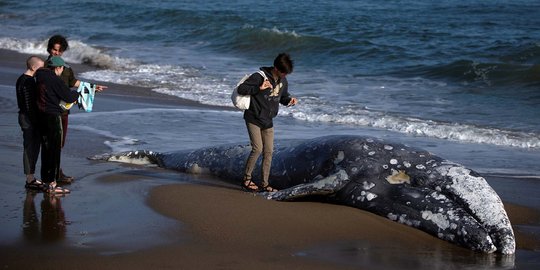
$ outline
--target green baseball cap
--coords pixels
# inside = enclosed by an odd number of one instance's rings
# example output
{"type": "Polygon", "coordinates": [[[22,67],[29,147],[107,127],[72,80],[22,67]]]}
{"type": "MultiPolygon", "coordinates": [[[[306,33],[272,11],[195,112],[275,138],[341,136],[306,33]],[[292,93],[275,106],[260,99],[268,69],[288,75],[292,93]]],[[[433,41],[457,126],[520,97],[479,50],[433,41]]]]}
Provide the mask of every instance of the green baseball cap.
{"type": "Polygon", "coordinates": [[[50,60],[47,60],[47,66],[50,67],[59,67],[64,66],[66,65],[64,60],[61,57],[57,56],[53,56],[48,59],[50,60]]]}

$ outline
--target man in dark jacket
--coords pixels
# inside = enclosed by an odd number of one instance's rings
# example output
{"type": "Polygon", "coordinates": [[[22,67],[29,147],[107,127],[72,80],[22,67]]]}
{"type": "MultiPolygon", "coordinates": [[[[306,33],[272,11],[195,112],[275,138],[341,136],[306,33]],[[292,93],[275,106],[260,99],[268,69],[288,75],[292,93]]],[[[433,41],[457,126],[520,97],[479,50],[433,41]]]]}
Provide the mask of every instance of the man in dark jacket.
{"type": "Polygon", "coordinates": [[[46,61],[47,68],[38,69],[35,74],[38,90],[38,108],[40,112],[40,132],[42,137],[41,172],[42,180],[47,186],[47,191],[53,193],[67,193],[70,191],[56,186],[60,174],[60,160],[62,140],[62,122],[61,115],[64,110],[60,105],[62,101],[66,103],[72,103],[77,101],[79,95],[77,91],[73,91],[69,89],[59,76],[62,74],[65,64],[64,60],[58,56],[53,56],[46,61]]]}
{"type": "Polygon", "coordinates": [[[18,121],[23,133],[23,162],[24,172],[26,176],[26,182],[25,187],[29,189],[34,189],[38,190],[43,189],[43,185],[41,181],[37,180],[34,175],[37,159],[39,155],[41,143],[38,126],[37,89],[36,83],[34,77],[36,70],[43,67],[44,63],[42,59],[36,56],[30,56],[26,62],[27,70],[18,79],[16,83],[16,94],[19,111],[18,116],[18,121]]]}
{"type": "Polygon", "coordinates": [[[252,172],[261,153],[263,153],[262,170],[262,191],[272,192],[277,191],[269,185],[269,179],[273,150],[274,133],[273,124],[273,119],[278,113],[280,103],[287,106],[292,106],[297,103],[297,99],[289,95],[286,75],[292,73],[293,69],[293,62],[288,54],[282,53],[275,58],[273,67],[262,67],[265,77],[258,73],[253,74],[237,88],[238,93],[242,95],[251,95],[250,108],[244,112],[244,118],[247,127],[252,149],[246,163],[243,182],[243,187],[250,191],[258,191],[259,187],[252,181],[252,172]]]}

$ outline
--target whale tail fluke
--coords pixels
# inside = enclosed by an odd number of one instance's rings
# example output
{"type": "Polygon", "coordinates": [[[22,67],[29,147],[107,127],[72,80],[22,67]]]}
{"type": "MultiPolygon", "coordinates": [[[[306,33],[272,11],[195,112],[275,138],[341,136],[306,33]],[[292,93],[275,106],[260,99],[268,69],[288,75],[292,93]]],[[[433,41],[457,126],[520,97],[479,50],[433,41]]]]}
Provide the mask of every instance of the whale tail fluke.
{"type": "Polygon", "coordinates": [[[162,167],[163,165],[161,155],[163,154],[157,152],[145,150],[138,151],[132,151],[115,154],[106,154],[96,155],[87,159],[94,160],[99,160],[131,164],[142,165],[156,165],[162,167]]]}

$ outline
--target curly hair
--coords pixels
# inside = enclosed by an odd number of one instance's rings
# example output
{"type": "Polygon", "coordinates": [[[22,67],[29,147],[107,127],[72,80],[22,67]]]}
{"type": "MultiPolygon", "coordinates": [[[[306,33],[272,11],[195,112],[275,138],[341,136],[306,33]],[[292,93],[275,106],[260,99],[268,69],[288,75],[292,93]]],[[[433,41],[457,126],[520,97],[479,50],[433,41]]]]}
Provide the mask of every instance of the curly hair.
{"type": "Polygon", "coordinates": [[[63,52],[67,50],[69,46],[67,41],[65,37],[61,35],[55,35],[51,37],[48,42],[47,50],[49,53],[50,54],[55,44],[60,44],[60,51],[62,51],[63,52]]]}

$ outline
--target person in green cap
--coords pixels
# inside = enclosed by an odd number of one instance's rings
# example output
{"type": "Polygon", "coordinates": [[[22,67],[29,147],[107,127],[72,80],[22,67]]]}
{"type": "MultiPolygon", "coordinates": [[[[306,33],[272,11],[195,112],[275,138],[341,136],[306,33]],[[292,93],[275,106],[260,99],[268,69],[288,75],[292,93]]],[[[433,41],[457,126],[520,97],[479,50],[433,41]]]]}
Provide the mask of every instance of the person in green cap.
{"type": "MultiPolygon", "coordinates": [[[[63,53],[70,47],[67,40],[64,36],[60,35],[54,35],[48,39],[47,50],[49,54],[48,60],[49,59],[54,56],[62,57],[63,53]]],[[[77,88],[81,82],[75,78],[75,74],[73,70],[69,65],[65,65],[64,69],[60,77],[69,88],[77,88]]],[[[62,148],[64,147],[66,139],[68,124],[69,109],[62,112],[62,119],[63,131],[62,148]]],[[[71,176],[65,175],[62,169],[60,169],[60,175],[59,182],[64,183],[70,183],[75,179],[71,176]]],[[[96,84],[96,91],[100,92],[108,87],[96,84]]]]}
{"type": "Polygon", "coordinates": [[[68,193],[71,191],[57,186],[57,181],[60,176],[60,161],[62,141],[63,140],[62,131],[63,129],[61,116],[64,110],[60,105],[61,102],[70,103],[77,101],[79,94],[76,90],[70,90],[60,77],[64,70],[65,62],[60,56],[53,56],[48,59],[46,63],[46,68],[41,68],[36,71],[35,75],[38,92],[37,102],[39,113],[39,128],[42,139],[41,168],[41,177],[45,187],[45,191],[54,194],[61,194],[68,193]]]}

